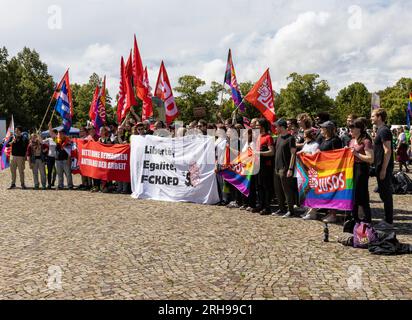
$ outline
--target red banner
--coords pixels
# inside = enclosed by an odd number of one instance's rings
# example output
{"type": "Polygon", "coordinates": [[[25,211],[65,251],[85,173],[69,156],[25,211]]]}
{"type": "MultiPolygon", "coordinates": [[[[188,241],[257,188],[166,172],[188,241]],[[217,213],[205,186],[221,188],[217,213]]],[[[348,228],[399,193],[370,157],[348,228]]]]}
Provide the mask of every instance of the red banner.
{"type": "Polygon", "coordinates": [[[81,175],[106,181],[113,181],[130,182],[130,145],[116,144],[112,145],[108,145],[93,141],[87,141],[80,139],[74,139],[75,147],[77,150],[77,164],[72,165],[75,167],[78,166],[80,170],[81,175]]]}

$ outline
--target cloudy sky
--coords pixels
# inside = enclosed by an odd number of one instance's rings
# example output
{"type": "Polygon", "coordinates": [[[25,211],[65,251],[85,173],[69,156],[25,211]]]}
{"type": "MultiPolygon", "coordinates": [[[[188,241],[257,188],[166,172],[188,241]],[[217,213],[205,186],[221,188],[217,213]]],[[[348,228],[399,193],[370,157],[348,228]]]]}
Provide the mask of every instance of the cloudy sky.
{"type": "Polygon", "coordinates": [[[320,0],[167,0],[73,0],[69,1],[51,0],[0,0],[0,46],[5,46],[13,56],[25,46],[36,49],[49,67],[49,71],[57,81],[69,66],[72,82],[85,83],[93,72],[107,76],[110,93],[114,97],[118,90],[120,57],[128,55],[133,43],[133,34],[136,34],[143,61],[148,66],[151,86],[155,84],[160,62],[164,60],[172,83],[176,84],[178,77],[187,74],[195,75],[205,80],[208,84],[213,81],[223,82],[228,48],[232,48],[234,62],[239,82],[256,81],[268,66],[270,69],[274,90],[278,91],[287,84],[286,78],[291,72],[306,73],[317,73],[331,84],[330,96],[335,96],[338,90],[353,82],[358,81],[364,82],[370,91],[376,91],[392,84],[401,77],[412,77],[412,27],[410,16],[412,9],[412,0],[391,1],[377,0],[348,1],[320,0]]]}

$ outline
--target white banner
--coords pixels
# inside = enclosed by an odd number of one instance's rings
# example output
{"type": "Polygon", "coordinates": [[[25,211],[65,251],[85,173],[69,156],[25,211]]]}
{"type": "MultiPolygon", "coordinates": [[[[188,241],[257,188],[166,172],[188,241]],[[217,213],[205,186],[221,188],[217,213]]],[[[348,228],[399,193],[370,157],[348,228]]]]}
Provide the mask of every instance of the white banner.
{"type": "Polygon", "coordinates": [[[131,152],[130,161],[131,175],[132,197],[140,199],[149,199],[179,202],[190,202],[202,204],[215,204],[219,202],[216,175],[214,171],[215,165],[214,137],[199,135],[193,135],[177,138],[167,138],[149,135],[145,136],[132,135],[131,140],[131,152]]]}

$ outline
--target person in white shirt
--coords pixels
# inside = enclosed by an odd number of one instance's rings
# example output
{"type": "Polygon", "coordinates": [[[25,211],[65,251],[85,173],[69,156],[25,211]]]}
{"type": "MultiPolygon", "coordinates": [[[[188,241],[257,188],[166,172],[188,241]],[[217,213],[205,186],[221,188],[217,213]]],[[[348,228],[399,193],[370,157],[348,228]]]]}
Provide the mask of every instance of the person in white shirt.
{"type": "Polygon", "coordinates": [[[56,178],[55,160],[56,160],[56,144],[55,140],[57,136],[57,131],[58,130],[49,128],[50,137],[43,140],[43,143],[47,145],[48,147],[48,152],[46,160],[47,172],[47,177],[48,187],[46,188],[50,189],[54,186],[56,178]]]}
{"type": "MultiPolygon", "coordinates": [[[[298,154],[306,153],[307,154],[315,154],[319,148],[319,144],[316,142],[315,137],[315,131],[311,129],[309,129],[304,131],[304,139],[305,141],[302,150],[297,153],[298,154]]],[[[307,211],[303,214],[302,218],[305,220],[316,220],[317,218],[317,209],[307,207],[307,211]]]]}

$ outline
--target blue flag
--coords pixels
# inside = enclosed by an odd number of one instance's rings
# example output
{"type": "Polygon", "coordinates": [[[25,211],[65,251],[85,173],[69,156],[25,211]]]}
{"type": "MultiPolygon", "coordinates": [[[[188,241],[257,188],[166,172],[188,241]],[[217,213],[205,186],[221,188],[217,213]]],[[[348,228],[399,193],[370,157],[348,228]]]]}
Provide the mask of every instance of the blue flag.
{"type": "Polygon", "coordinates": [[[70,110],[70,106],[68,96],[68,91],[66,85],[66,81],[63,82],[56,104],[55,109],[55,110],[61,117],[63,120],[63,124],[64,130],[66,134],[69,134],[70,129],[72,124],[72,120],[70,110]]]}
{"type": "Polygon", "coordinates": [[[409,131],[410,129],[410,124],[412,116],[412,93],[410,93],[409,98],[408,105],[406,113],[407,118],[406,121],[408,129],[409,131]]]}

